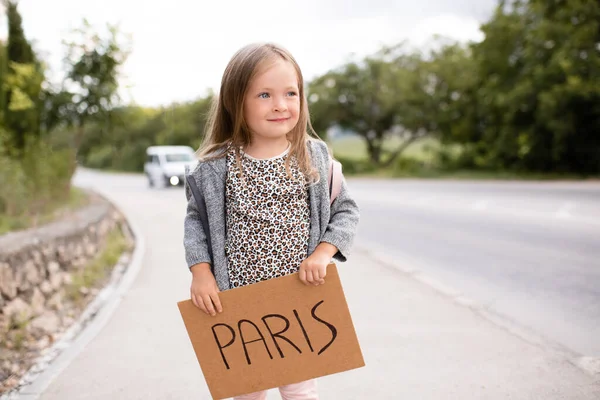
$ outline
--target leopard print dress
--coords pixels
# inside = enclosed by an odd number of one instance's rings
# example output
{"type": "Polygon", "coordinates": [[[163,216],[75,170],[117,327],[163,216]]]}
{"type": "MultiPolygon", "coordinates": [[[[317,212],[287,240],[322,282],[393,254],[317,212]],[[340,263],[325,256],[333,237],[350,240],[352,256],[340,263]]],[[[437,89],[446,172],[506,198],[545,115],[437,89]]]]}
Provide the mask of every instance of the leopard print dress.
{"type": "Polygon", "coordinates": [[[226,251],[231,288],[234,288],[297,272],[301,263],[307,256],[310,213],[306,180],[299,168],[295,158],[290,159],[291,179],[286,171],[285,162],[289,152],[289,147],[283,154],[269,159],[257,159],[241,152],[241,162],[242,172],[238,167],[234,149],[230,148],[227,154],[226,207],[226,222],[227,226],[226,251]]]}

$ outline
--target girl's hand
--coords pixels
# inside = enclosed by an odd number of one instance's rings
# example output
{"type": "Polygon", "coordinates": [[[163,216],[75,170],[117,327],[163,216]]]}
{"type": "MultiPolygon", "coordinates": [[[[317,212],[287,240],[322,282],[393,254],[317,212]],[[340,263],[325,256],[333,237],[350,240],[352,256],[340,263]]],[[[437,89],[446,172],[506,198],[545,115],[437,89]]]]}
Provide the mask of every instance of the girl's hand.
{"type": "Polygon", "coordinates": [[[327,266],[331,261],[332,257],[337,253],[338,249],[334,246],[326,242],[322,242],[317,247],[313,253],[301,263],[299,271],[299,277],[302,282],[307,285],[311,284],[317,286],[325,283],[324,279],[326,275],[327,266]]]}
{"type": "Polygon", "coordinates": [[[217,312],[222,313],[222,308],[218,294],[219,290],[216,281],[208,263],[201,263],[195,265],[190,268],[193,276],[190,291],[192,301],[194,305],[209,315],[215,316],[217,312]]]}

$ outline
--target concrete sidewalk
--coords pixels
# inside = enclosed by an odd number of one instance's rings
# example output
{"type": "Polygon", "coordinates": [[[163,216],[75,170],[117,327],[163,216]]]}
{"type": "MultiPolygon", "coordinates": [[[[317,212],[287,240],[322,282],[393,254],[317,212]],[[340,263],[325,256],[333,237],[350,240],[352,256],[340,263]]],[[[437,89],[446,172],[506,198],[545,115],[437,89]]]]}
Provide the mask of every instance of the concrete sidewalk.
{"type": "MultiPolygon", "coordinates": [[[[370,254],[357,245],[349,262],[337,265],[367,367],[319,379],[321,399],[436,399],[541,399],[545,400],[564,399],[583,400],[600,399],[600,374],[588,373],[576,365],[580,359],[495,317],[423,276],[404,272],[399,260],[387,261],[382,254],[370,254]]],[[[40,376],[37,382],[23,390],[21,399],[63,400],[211,399],[176,304],[189,296],[190,276],[183,259],[182,230],[184,200],[180,191],[160,192],[152,196],[143,195],[147,189],[132,178],[132,182],[106,188],[105,192],[128,215],[144,242],[145,252],[139,260],[141,267],[112,313],[100,317],[107,323],[89,327],[80,337],[92,339],[73,343],[68,364],[62,359],[63,369],[55,364],[40,376]]],[[[277,390],[271,390],[269,399],[279,399],[277,390]]]]}
{"type": "MultiPolygon", "coordinates": [[[[458,304],[447,296],[383,263],[374,262],[373,257],[357,250],[350,262],[338,266],[367,367],[318,379],[322,399],[520,399],[568,399],[579,400],[600,398],[600,376],[593,376],[575,365],[573,358],[533,337],[527,339],[491,322],[469,307],[458,304]]],[[[121,319],[126,313],[119,312],[109,326],[51,386],[41,399],[210,399],[209,395],[188,340],[174,308],[164,305],[163,309],[151,309],[157,319],[155,324],[145,324],[137,317],[121,319]],[[157,322],[164,310],[170,315],[166,323],[157,322]],[[152,330],[163,330],[164,335],[151,335],[152,330]],[[168,342],[175,337],[178,344],[168,342]],[[146,366],[137,365],[144,359],[146,366]],[[120,350],[116,342],[124,344],[120,350]],[[125,360],[134,361],[128,365],[125,360]]],[[[132,295],[130,300],[143,308],[144,294],[132,295]]],[[[268,399],[280,399],[277,389],[269,391],[268,399]]]]}

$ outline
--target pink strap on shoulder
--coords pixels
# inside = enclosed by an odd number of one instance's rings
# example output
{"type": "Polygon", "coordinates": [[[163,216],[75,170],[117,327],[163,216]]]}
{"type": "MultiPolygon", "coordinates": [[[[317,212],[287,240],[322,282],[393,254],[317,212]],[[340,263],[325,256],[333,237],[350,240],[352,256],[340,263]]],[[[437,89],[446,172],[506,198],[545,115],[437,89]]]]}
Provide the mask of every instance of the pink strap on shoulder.
{"type": "Polygon", "coordinates": [[[329,175],[328,184],[330,195],[330,206],[339,194],[341,190],[343,174],[342,176],[342,166],[340,162],[333,159],[331,159],[329,165],[329,175]]]}

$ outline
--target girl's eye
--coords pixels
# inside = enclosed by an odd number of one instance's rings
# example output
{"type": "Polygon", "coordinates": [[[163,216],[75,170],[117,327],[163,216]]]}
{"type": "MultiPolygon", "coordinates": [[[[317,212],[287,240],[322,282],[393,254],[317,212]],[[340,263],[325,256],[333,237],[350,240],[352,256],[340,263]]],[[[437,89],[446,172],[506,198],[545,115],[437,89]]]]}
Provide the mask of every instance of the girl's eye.
{"type": "Polygon", "coordinates": [[[265,93],[258,94],[260,95],[257,97],[262,98],[269,98],[269,94],[265,92],[265,93]]]}
{"type": "Polygon", "coordinates": [[[298,94],[294,91],[291,91],[287,93],[289,94],[287,95],[291,96],[295,96],[298,94]]]}

